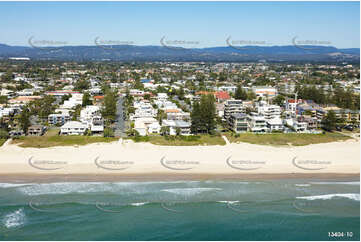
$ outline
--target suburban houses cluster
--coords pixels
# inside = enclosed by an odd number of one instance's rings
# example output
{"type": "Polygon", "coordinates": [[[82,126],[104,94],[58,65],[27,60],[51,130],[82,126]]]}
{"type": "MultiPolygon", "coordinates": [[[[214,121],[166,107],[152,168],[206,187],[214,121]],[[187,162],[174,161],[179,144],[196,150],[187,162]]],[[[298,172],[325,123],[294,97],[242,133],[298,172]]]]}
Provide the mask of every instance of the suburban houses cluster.
{"type": "Polygon", "coordinates": [[[1,62],[0,69],[1,86],[0,93],[0,109],[1,129],[7,130],[10,136],[19,136],[24,135],[41,136],[50,129],[58,129],[58,135],[84,135],[103,136],[106,129],[111,129],[117,135],[125,136],[128,130],[135,130],[138,135],[142,136],[163,134],[165,129],[169,135],[192,135],[192,111],[195,102],[199,102],[204,94],[214,96],[216,131],[240,133],[246,132],[261,133],[281,132],[286,133],[321,133],[323,119],[331,111],[347,126],[359,127],[360,116],[359,101],[360,90],[359,67],[347,63],[335,65],[301,64],[269,64],[264,62],[254,63],[165,63],[125,64],[121,63],[111,64],[103,63],[101,69],[97,66],[78,63],[55,63],[26,70],[25,65],[30,60],[10,60],[1,62]],[[103,116],[104,112],[111,103],[105,101],[109,90],[115,93],[116,97],[112,102],[115,110],[112,118],[103,116]],[[29,122],[24,131],[24,109],[30,109],[29,122]]]}

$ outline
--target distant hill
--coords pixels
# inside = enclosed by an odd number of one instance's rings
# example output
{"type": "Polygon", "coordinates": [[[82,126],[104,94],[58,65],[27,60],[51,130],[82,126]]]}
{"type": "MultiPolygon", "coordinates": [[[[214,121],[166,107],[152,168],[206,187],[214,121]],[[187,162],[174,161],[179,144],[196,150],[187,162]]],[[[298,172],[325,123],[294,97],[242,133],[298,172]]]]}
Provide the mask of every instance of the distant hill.
{"type": "Polygon", "coordinates": [[[85,61],[101,61],[105,60],[118,61],[169,61],[173,62],[182,61],[224,62],[247,62],[254,61],[283,62],[360,62],[360,48],[338,49],[331,46],[262,46],[226,47],[196,48],[192,49],[158,46],[139,46],[127,45],[105,46],[66,46],[54,48],[50,47],[36,48],[38,47],[11,46],[0,43],[0,58],[5,59],[12,57],[28,57],[34,60],[62,60],[85,61]]]}

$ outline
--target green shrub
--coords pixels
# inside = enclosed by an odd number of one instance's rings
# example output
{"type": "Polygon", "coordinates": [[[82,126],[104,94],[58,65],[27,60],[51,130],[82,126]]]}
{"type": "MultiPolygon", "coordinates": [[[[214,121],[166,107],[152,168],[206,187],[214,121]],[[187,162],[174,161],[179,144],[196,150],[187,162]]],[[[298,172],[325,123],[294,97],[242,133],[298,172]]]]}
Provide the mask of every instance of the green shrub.
{"type": "Polygon", "coordinates": [[[8,139],[9,137],[9,135],[7,131],[5,130],[0,130],[0,139],[8,139]]]}

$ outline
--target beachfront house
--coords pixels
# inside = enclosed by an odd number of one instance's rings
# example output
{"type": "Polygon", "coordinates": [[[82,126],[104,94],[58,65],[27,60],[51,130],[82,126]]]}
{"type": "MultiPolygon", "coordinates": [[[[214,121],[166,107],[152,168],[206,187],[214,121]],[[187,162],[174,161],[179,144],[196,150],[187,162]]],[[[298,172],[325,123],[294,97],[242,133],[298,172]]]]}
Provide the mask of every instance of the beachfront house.
{"type": "Polygon", "coordinates": [[[156,134],[160,132],[161,127],[159,123],[155,118],[151,117],[145,117],[141,118],[137,118],[134,122],[134,129],[138,132],[140,136],[145,136],[149,134],[156,134]]]}
{"type": "Polygon", "coordinates": [[[32,136],[39,136],[43,135],[46,129],[46,127],[42,125],[33,125],[29,127],[27,131],[27,135],[32,136]]]}
{"type": "Polygon", "coordinates": [[[88,126],[80,122],[76,121],[68,121],[62,126],[61,126],[60,130],[60,134],[63,135],[83,135],[86,131],[88,126]]]}
{"type": "Polygon", "coordinates": [[[184,135],[186,136],[191,135],[191,123],[189,122],[184,121],[180,120],[163,120],[162,122],[162,126],[171,128],[170,129],[169,135],[176,135],[177,133],[177,129],[181,130],[180,131],[180,135],[184,135]]]}
{"type": "Polygon", "coordinates": [[[301,133],[306,131],[307,129],[307,123],[305,122],[301,122],[291,118],[292,119],[285,119],[283,120],[284,124],[285,125],[292,129],[294,131],[298,133],[301,133]]]}

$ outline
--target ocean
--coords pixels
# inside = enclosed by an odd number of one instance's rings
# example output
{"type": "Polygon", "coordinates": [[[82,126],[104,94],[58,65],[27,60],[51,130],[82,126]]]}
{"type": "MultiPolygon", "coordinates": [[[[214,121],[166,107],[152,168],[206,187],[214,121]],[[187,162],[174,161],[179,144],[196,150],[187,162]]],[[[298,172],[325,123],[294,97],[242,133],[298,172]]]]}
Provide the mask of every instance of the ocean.
{"type": "Polygon", "coordinates": [[[212,181],[122,182],[93,182],[35,183],[18,184],[12,183],[0,183],[0,240],[208,240],[356,240],[360,240],[360,183],[356,181],[333,181],[281,179],[266,181],[212,181]]]}

